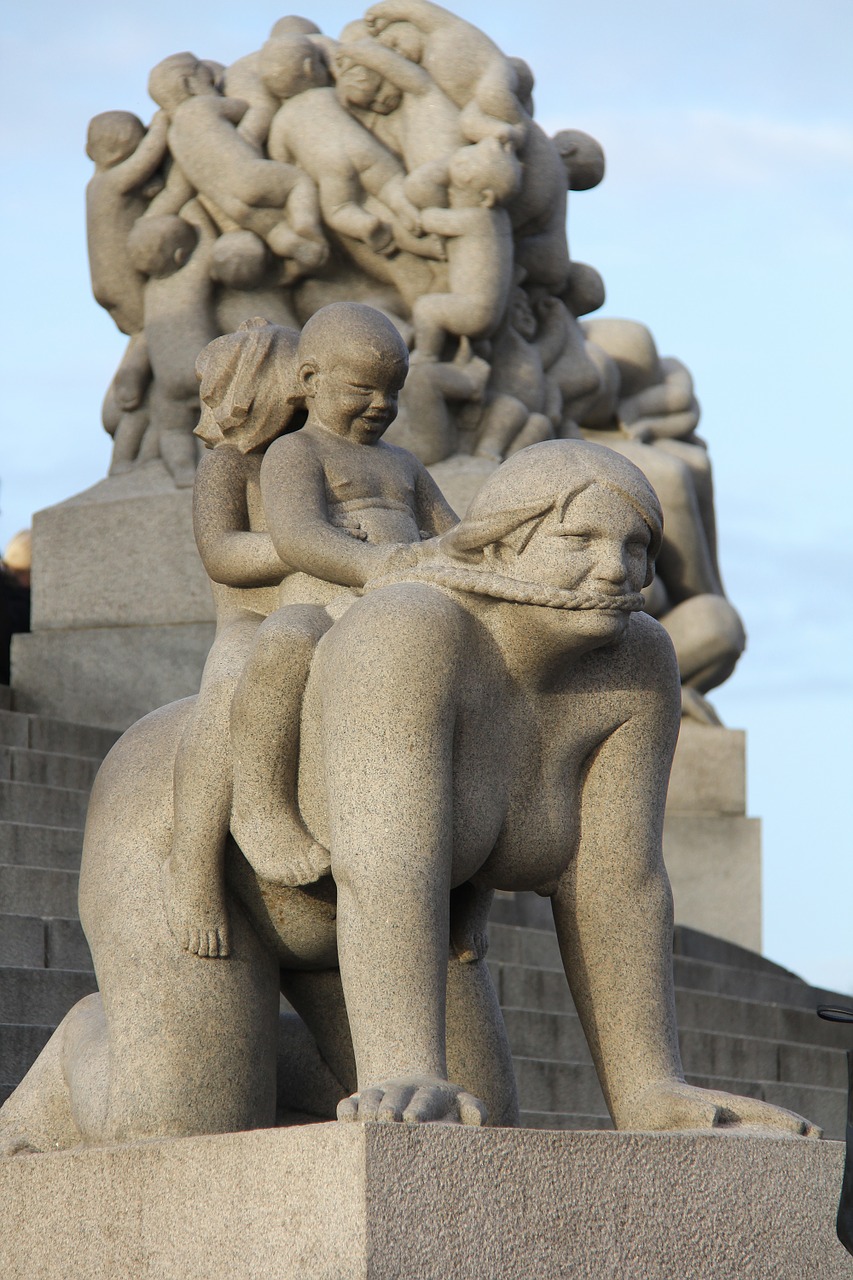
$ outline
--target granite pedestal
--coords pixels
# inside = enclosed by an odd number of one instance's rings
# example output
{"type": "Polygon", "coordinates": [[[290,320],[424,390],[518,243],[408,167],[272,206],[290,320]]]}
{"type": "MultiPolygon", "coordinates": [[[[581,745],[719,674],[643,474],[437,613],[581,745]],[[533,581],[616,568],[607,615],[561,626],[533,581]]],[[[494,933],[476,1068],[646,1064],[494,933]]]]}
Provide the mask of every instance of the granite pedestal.
{"type": "Polygon", "coordinates": [[[0,1273],[8,1280],[147,1280],[193,1280],[215,1274],[234,1280],[445,1280],[585,1280],[802,1280],[853,1277],[853,1262],[835,1238],[834,1221],[843,1162],[842,1144],[741,1136],[580,1133],[324,1124],[293,1128],[18,1157],[0,1163],[0,1273]]]}

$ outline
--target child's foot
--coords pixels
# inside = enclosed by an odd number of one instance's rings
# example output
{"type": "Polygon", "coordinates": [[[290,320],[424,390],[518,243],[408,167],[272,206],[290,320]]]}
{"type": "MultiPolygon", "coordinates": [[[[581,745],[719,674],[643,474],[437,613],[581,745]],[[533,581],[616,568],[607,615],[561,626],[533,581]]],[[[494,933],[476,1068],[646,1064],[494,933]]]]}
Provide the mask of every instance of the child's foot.
{"type": "Polygon", "coordinates": [[[231,817],[231,832],[249,864],[262,879],[289,887],[293,887],[313,883],[330,870],[330,853],[314,840],[294,813],[284,806],[256,806],[248,813],[235,802],[231,817]]]}
{"type": "Polygon", "coordinates": [[[183,949],[202,958],[225,958],[229,955],[230,943],[227,913],[223,897],[209,882],[200,883],[175,871],[173,860],[170,856],[163,864],[161,879],[165,910],[170,930],[183,949]]]}

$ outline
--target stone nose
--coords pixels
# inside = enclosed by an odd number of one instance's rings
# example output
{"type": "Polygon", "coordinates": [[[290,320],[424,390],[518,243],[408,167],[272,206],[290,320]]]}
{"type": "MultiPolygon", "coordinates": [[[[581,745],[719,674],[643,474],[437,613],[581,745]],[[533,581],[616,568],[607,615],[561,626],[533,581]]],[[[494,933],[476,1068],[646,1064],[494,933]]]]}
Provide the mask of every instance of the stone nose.
{"type": "Polygon", "coordinates": [[[597,552],[594,574],[599,580],[615,583],[623,583],[627,576],[627,568],[622,543],[604,542],[597,547],[597,552]]]}

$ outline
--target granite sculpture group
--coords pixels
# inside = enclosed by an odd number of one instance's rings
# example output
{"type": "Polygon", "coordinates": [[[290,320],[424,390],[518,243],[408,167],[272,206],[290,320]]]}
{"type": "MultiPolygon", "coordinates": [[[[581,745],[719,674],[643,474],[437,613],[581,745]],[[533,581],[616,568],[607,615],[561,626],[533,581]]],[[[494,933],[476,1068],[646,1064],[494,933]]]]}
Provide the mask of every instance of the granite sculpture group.
{"type": "Polygon", "coordinates": [[[89,237],[94,292],[130,340],[105,402],[104,423],[115,436],[114,472],[161,457],[179,487],[194,483],[195,537],[217,601],[217,630],[197,698],[166,706],[131,727],[106,759],[92,793],[80,881],[80,910],[101,990],[73,1008],[0,1114],[0,1152],[262,1127],[295,1112],[340,1120],[514,1124],[516,1089],[502,1019],[483,955],[493,890],[531,890],[550,897],[566,972],[615,1126],[675,1130],[752,1124],[778,1134],[814,1134],[808,1121],[765,1103],[685,1084],[676,1035],[671,958],[672,903],[660,845],[667,782],[681,711],[713,718],[702,695],[729,674],[745,641],[716,567],[713,492],[690,376],[679,360],[661,359],[644,325],[580,318],[604,300],[599,274],[568,257],[565,194],[601,180],[604,156],[595,140],[570,129],[550,140],[533,120],[532,73],[469,24],[426,0],[381,0],[333,41],[304,18],[282,18],[261,50],[225,68],[182,52],[155,66],[148,87],[159,109],[148,129],[126,112],[106,112],[90,125],[89,237]],[[493,471],[459,521],[426,466],[473,454],[493,471]],[[279,1015],[280,990],[300,1015],[279,1015]]]}
{"type": "Polygon", "coordinates": [[[666,631],[641,610],[663,534],[659,503],[641,471],[613,450],[581,440],[548,441],[518,452],[494,473],[460,522],[414,455],[382,441],[406,374],[407,346],[387,318],[359,303],[321,308],[299,335],[258,321],[211,345],[199,360],[204,408],[199,430],[211,447],[195,483],[199,544],[222,608],[199,698],[168,706],[131,728],[107,758],[93,790],[81,869],[80,908],[101,991],[75,1005],[2,1113],[6,1151],[257,1127],[275,1123],[276,1106],[343,1120],[512,1124],[518,1114],[508,1047],[484,957],[486,918],[495,887],[549,895],[566,970],[614,1123],[621,1128],[691,1128],[747,1123],[793,1134],[812,1132],[809,1122],[765,1103],[685,1085],[678,1054],[671,968],[672,901],[660,850],[665,793],[680,716],[678,671],[666,631]],[[301,400],[308,407],[305,425],[286,435],[280,405],[301,400]],[[279,1020],[280,989],[303,1017],[279,1020]]]}

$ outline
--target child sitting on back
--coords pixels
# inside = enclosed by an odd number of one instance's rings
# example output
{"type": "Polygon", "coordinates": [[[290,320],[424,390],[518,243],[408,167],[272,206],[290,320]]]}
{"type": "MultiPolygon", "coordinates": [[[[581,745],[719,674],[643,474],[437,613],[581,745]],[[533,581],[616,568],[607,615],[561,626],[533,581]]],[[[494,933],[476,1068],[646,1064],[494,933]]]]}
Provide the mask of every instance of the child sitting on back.
{"type": "Polygon", "coordinates": [[[310,883],[329,869],[329,856],[302,828],[296,798],[301,702],[315,643],[349,601],[366,580],[417,562],[421,539],[436,536],[456,524],[456,517],[426,469],[412,454],[380,439],[397,414],[397,399],[409,366],[407,349],[397,330],[381,313],[358,303],[335,303],[319,310],[302,329],[297,356],[297,378],[309,412],[303,428],[274,442],[266,454],[261,471],[261,490],[270,536],[279,555],[294,571],[281,588],[284,605],[260,627],[233,699],[231,724],[234,779],[231,830],[246,858],[261,877],[291,885],[310,883]]]}

